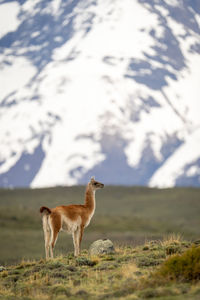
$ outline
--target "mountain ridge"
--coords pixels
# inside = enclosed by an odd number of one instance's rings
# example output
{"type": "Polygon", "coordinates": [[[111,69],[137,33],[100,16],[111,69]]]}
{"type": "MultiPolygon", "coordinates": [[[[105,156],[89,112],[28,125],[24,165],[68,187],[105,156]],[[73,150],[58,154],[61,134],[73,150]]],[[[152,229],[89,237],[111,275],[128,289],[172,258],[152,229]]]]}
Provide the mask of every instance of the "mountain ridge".
{"type": "Polygon", "coordinates": [[[200,6],[197,1],[189,1],[185,2],[176,0],[158,1],[140,0],[134,2],[127,0],[122,3],[118,0],[105,3],[98,1],[30,1],[13,2],[1,1],[0,11],[13,11],[12,28],[8,26],[8,32],[0,36],[0,60],[1,72],[0,79],[3,84],[0,103],[1,131],[0,170],[0,186],[26,186],[37,187],[85,183],[92,174],[109,184],[142,185],[165,187],[180,185],[200,186],[200,152],[198,148],[200,137],[198,112],[200,107],[198,99],[199,90],[200,42],[200,6]]]}

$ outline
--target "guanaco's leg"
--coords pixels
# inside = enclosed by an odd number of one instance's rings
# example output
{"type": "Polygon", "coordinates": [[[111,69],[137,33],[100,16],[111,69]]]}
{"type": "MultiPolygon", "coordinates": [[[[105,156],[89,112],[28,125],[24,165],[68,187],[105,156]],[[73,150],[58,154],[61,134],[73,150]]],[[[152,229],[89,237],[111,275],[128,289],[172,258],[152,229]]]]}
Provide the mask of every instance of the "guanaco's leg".
{"type": "Polygon", "coordinates": [[[50,239],[50,228],[48,222],[48,218],[45,214],[43,217],[43,229],[44,233],[45,245],[45,249],[46,259],[50,258],[49,257],[49,253],[50,239]]]}
{"type": "Polygon", "coordinates": [[[74,233],[73,239],[74,243],[74,249],[75,247],[74,255],[77,256],[80,254],[80,249],[83,233],[84,226],[83,228],[83,226],[79,226],[75,232],[74,233]]]}
{"type": "Polygon", "coordinates": [[[84,230],[84,226],[81,225],[80,228],[79,242],[79,255],[81,252],[81,244],[84,230]]]}
{"type": "Polygon", "coordinates": [[[79,227],[72,233],[74,248],[74,256],[78,256],[79,254],[79,239],[80,229],[79,227]]]}
{"type": "Polygon", "coordinates": [[[74,256],[77,256],[76,247],[76,241],[75,232],[72,232],[72,235],[74,247],[74,256]]]}
{"type": "Polygon", "coordinates": [[[49,253],[50,241],[50,232],[48,229],[45,234],[45,247],[46,259],[50,258],[49,257],[49,253]]]}
{"type": "Polygon", "coordinates": [[[50,249],[51,258],[53,258],[53,250],[55,246],[57,240],[58,234],[59,232],[54,230],[54,231],[51,232],[51,236],[50,249]]]}
{"type": "Polygon", "coordinates": [[[60,230],[61,226],[61,219],[59,215],[51,215],[50,218],[51,237],[50,244],[50,254],[52,259],[53,257],[53,250],[55,246],[57,240],[58,234],[60,230]]]}

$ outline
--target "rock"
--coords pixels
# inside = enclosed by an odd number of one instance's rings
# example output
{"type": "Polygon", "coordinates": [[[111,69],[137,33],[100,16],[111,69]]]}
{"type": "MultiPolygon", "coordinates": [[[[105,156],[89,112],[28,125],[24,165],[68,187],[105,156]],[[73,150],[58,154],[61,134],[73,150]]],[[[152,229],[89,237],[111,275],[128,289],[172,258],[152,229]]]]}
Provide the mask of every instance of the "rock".
{"type": "Polygon", "coordinates": [[[108,239],[103,239],[105,240],[98,240],[92,243],[89,249],[89,251],[90,255],[94,255],[109,254],[115,253],[115,251],[113,243],[108,239]]]}

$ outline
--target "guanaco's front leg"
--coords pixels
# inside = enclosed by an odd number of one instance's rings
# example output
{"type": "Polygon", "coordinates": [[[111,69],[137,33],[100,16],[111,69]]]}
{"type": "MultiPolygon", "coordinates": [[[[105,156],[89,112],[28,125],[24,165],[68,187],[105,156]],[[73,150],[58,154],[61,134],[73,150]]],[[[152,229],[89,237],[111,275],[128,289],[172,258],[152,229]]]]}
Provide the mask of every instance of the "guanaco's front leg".
{"type": "Polygon", "coordinates": [[[78,252],[79,247],[78,242],[78,238],[77,237],[79,233],[79,228],[77,228],[77,230],[72,233],[74,248],[74,255],[76,258],[79,254],[79,250],[78,252]]]}

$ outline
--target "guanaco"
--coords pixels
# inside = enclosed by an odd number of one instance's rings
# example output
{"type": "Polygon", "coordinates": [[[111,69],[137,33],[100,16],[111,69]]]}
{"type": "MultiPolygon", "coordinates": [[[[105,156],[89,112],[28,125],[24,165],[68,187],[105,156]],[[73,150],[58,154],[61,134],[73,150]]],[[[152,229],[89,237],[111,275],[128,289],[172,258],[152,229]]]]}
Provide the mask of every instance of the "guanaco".
{"type": "Polygon", "coordinates": [[[97,181],[92,177],[90,181],[86,186],[85,199],[85,203],[82,205],[78,205],[58,206],[51,209],[47,207],[43,206],[40,208],[40,212],[42,215],[43,227],[45,243],[45,247],[46,259],[50,258],[49,257],[49,250],[50,252],[50,257],[53,258],[53,250],[55,246],[57,240],[58,234],[62,229],[72,234],[73,241],[74,247],[74,256],[78,256],[80,253],[80,248],[84,230],[84,228],[88,226],[95,211],[95,192],[96,190],[104,187],[104,184],[97,181]]]}

